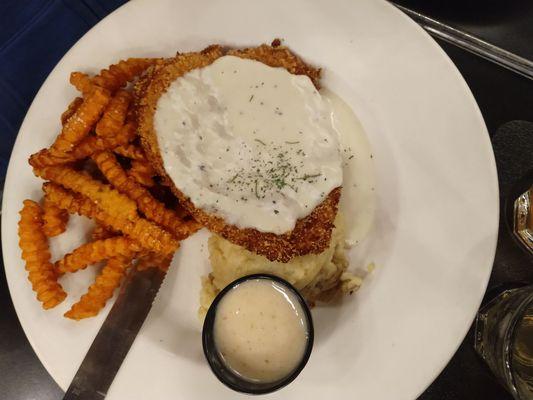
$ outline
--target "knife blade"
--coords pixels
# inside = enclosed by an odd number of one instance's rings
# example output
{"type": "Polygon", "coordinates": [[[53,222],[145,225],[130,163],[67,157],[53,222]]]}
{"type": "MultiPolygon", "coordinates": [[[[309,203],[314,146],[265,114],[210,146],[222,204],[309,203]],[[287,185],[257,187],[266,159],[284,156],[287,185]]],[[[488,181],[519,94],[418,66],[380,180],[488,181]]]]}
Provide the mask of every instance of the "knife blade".
{"type": "Polygon", "coordinates": [[[158,268],[149,268],[141,271],[134,269],[128,274],[116,300],[95,338],[62,400],[100,400],[106,398],[107,392],[149,312],[166,273],[158,268]]]}

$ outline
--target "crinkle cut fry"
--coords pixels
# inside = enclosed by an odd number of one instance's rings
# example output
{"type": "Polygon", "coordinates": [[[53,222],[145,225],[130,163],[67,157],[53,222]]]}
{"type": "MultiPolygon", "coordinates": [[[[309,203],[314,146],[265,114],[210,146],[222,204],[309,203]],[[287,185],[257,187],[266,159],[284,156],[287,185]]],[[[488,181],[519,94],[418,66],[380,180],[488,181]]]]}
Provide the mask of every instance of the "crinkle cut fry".
{"type": "Polygon", "coordinates": [[[92,79],[93,84],[106,88],[113,92],[122,87],[146,70],[150,66],[158,61],[160,59],[152,58],[128,58],[130,59],[120,61],[116,64],[111,65],[107,69],[103,69],[99,74],[92,79]]]}
{"type": "Polygon", "coordinates": [[[108,90],[96,86],[95,89],[86,97],[84,101],[66,123],[50,149],[51,154],[58,156],[68,152],[87,135],[96,123],[110,100],[110,94],[108,90]]]}
{"type": "Polygon", "coordinates": [[[180,240],[186,238],[201,228],[194,220],[183,222],[173,210],[168,209],[160,202],[153,197],[148,190],[129,177],[111,152],[101,152],[92,157],[108,181],[116,187],[120,192],[124,193],[136,201],[139,208],[147,217],[168,229],[180,240]]]}
{"type": "Polygon", "coordinates": [[[48,166],[57,165],[75,161],[73,158],[67,155],[60,155],[58,156],[52,155],[49,149],[42,149],[36,153],[32,154],[29,159],[29,164],[34,168],[42,168],[48,166]]]}
{"type": "Polygon", "coordinates": [[[109,185],[100,182],[82,173],[75,170],[71,167],[63,165],[45,167],[40,169],[35,169],[36,174],[43,178],[59,184],[67,188],[80,193],[86,196],[92,201],[97,203],[100,208],[111,215],[121,216],[130,220],[138,218],[137,207],[134,201],[115,190],[109,185]]]}
{"type": "Polygon", "coordinates": [[[83,102],[83,98],[81,97],[75,97],[69,104],[67,108],[62,114],[60,119],[62,125],[65,125],[66,123],[72,116],[80,106],[83,102]]]}
{"type": "Polygon", "coordinates": [[[43,230],[44,234],[48,237],[53,237],[58,235],[62,233],[66,230],[66,226],[68,222],[69,216],[65,210],[61,209],[51,202],[45,198],[43,204],[43,230]]]}
{"type": "Polygon", "coordinates": [[[71,153],[73,158],[77,160],[88,157],[97,152],[112,149],[118,146],[124,145],[134,140],[136,133],[136,127],[134,123],[128,122],[113,136],[104,138],[93,136],[88,137],[79,144],[71,153]]]}
{"type": "Polygon", "coordinates": [[[136,267],[139,271],[145,270],[149,268],[158,268],[165,272],[167,272],[171,262],[172,262],[173,254],[167,255],[153,252],[149,252],[139,257],[136,267]]]}
{"type": "Polygon", "coordinates": [[[89,287],[87,292],[82,296],[79,301],[72,306],[70,310],[65,313],[64,316],[71,319],[78,320],[90,317],[96,316],[106,303],[113,295],[114,291],[119,287],[122,280],[131,264],[131,259],[124,257],[113,257],[108,260],[106,264],[96,278],[94,283],[89,287]]]}
{"type": "Polygon", "coordinates": [[[103,138],[95,136],[86,136],[71,152],[57,156],[51,154],[50,149],[43,149],[31,156],[29,162],[32,167],[37,168],[42,168],[48,166],[63,164],[83,159],[92,155],[93,153],[114,148],[128,143],[134,139],[136,134],[134,123],[127,123],[115,136],[107,138],[103,138]]]}
{"type": "Polygon", "coordinates": [[[142,148],[133,144],[128,144],[126,145],[118,146],[112,150],[113,152],[127,158],[134,160],[140,161],[147,162],[147,159],[142,148]]]}
{"type": "Polygon", "coordinates": [[[118,90],[109,103],[101,118],[96,125],[95,131],[97,136],[106,137],[113,137],[121,128],[125,122],[128,109],[132,99],[131,93],[125,90],[118,90]]]}
{"type": "Polygon", "coordinates": [[[162,229],[148,220],[141,218],[132,221],[116,216],[112,216],[103,211],[93,202],[84,196],[65,189],[58,185],[53,183],[44,183],[43,190],[49,199],[59,207],[68,211],[69,213],[82,215],[92,219],[98,223],[114,230],[119,231],[140,243],[146,250],[168,254],[173,253],[179,246],[179,242],[168,232],[162,229]]]}
{"type": "Polygon", "coordinates": [[[47,239],[42,230],[43,223],[41,207],[36,202],[29,200],[25,200],[23,204],[23,208],[20,213],[19,230],[19,245],[22,251],[22,257],[26,264],[25,268],[28,272],[28,278],[32,285],[33,290],[37,293],[37,299],[41,302],[44,309],[48,309],[54,307],[60,303],[65,299],[66,294],[57,280],[57,275],[51,262],[47,239]]]}
{"type": "Polygon", "coordinates": [[[80,72],[72,72],[70,76],[70,83],[80,92],[85,96],[89,94],[93,89],[93,85],[90,78],[88,74],[80,72]]]}
{"type": "Polygon", "coordinates": [[[130,258],[143,249],[135,240],[122,236],[118,236],[107,239],[93,241],[82,245],[56,262],[55,267],[58,273],[74,272],[85,268],[89,265],[97,263],[107,259],[120,256],[130,258]]]}
{"type": "Polygon", "coordinates": [[[92,241],[97,240],[107,239],[118,235],[118,233],[99,223],[97,223],[94,228],[91,234],[92,241]]]}
{"type": "Polygon", "coordinates": [[[133,178],[136,182],[143,186],[152,187],[155,183],[153,178],[156,174],[156,172],[147,161],[142,162],[137,160],[132,160],[130,169],[127,170],[127,174],[133,178]]]}

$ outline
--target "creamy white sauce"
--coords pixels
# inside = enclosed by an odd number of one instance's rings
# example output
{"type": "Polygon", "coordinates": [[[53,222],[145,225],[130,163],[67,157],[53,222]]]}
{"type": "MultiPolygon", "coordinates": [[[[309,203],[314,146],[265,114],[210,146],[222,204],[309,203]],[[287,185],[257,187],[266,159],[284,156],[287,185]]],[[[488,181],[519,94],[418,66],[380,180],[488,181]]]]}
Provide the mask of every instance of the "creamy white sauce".
{"type": "Polygon", "coordinates": [[[214,336],[217,350],[229,368],[246,380],[262,382],[273,382],[288,376],[302,361],[308,341],[308,330],[304,312],[296,296],[280,284],[264,279],[256,279],[243,282],[226,294],[218,305],[214,325],[214,336]]]}
{"type": "Polygon", "coordinates": [[[363,240],[368,233],[373,224],[376,206],[375,172],[372,149],[366,136],[362,125],[350,107],[338,96],[331,91],[323,88],[320,92],[323,98],[330,102],[333,112],[334,126],[339,133],[343,160],[343,178],[342,193],[339,208],[345,219],[345,241],[350,246],[355,245],[363,240]]]}
{"type": "Polygon", "coordinates": [[[282,68],[272,68],[259,62],[230,56],[224,56],[205,68],[194,70],[175,80],[159,99],[154,117],[154,124],[166,171],[175,184],[197,207],[225,218],[227,222],[243,228],[252,227],[264,232],[282,233],[292,230],[297,220],[306,216],[335,188],[342,185],[342,158],[339,146],[339,136],[334,124],[330,103],[324,100],[307,76],[294,76],[282,68]]]}

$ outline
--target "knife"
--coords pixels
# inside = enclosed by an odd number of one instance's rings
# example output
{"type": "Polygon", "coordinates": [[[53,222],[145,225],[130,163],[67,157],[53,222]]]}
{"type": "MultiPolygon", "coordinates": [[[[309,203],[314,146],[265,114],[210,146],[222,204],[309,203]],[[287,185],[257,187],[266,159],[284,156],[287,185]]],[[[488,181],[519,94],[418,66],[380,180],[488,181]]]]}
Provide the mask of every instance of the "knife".
{"type": "Polygon", "coordinates": [[[140,271],[135,268],[128,274],[117,298],[113,306],[95,338],[62,400],[99,400],[104,399],[112,382],[151,308],[152,304],[163,281],[166,273],[160,269],[153,267],[140,271]]]}

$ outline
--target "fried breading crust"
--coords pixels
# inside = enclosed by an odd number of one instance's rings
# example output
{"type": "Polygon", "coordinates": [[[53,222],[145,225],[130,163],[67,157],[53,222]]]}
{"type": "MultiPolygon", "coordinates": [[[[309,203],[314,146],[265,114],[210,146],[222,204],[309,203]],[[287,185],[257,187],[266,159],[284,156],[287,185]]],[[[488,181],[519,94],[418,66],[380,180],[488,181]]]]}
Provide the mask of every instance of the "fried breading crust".
{"type": "Polygon", "coordinates": [[[178,189],[168,177],[164,168],[153,124],[153,119],[158,100],[172,82],[179,77],[193,69],[205,67],[223,55],[228,54],[244,58],[253,59],[274,67],[283,67],[293,74],[305,74],[312,80],[315,86],[319,88],[320,70],[309,66],[285,47],[262,45],[258,47],[238,50],[225,49],[220,46],[213,45],[198,53],[178,54],[174,59],[150,68],[145,75],[139,79],[134,88],[134,105],[137,116],[142,145],[150,162],[159,174],[164,177],[175,195],[179,198],[180,202],[194,217],[197,221],[212,231],[232,242],[264,256],[273,261],[288,262],[291,258],[311,253],[316,254],[322,252],[329,244],[341,191],[340,187],[333,190],[320,205],[315,208],[310,215],[297,221],[294,230],[280,235],[262,232],[252,228],[242,229],[228,223],[223,219],[194,206],[187,196],[178,189]]]}

